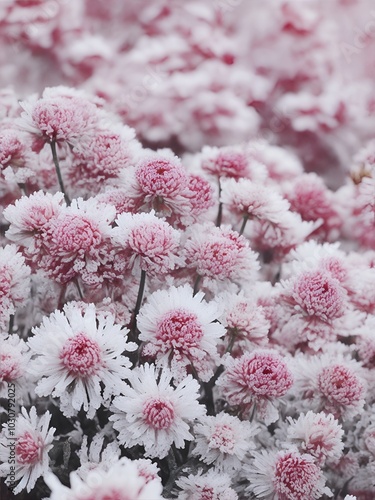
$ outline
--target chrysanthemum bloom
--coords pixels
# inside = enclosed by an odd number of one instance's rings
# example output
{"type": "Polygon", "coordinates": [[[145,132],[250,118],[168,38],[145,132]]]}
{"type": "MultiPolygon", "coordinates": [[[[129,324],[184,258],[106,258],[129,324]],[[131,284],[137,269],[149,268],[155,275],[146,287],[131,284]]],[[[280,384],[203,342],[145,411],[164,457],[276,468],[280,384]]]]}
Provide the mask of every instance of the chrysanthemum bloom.
{"type": "Polygon", "coordinates": [[[0,461],[3,463],[0,466],[0,476],[7,477],[6,482],[10,481],[10,450],[9,446],[11,442],[15,443],[15,480],[19,481],[13,492],[18,495],[25,487],[28,493],[33,489],[38,478],[49,470],[49,458],[48,453],[52,447],[54,433],[56,429],[49,427],[51,416],[48,410],[40,419],[37,415],[36,409],[33,405],[28,413],[25,408],[21,408],[21,414],[17,417],[14,428],[14,435],[9,425],[5,423],[2,434],[0,436],[0,461]]]}
{"type": "Polygon", "coordinates": [[[6,233],[6,237],[10,240],[24,247],[27,256],[30,257],[36,256],[43,251],[43,236],[46,226],[51,219],[61,213],[66,206],[64,202],[64,195],[61,193],[52,194],[39,191],[27,197],[23,196],[12,205],[9,205],[4,211],[4,217],[11,224],[6,233]]]}
{"type": "Polygon", "coordinates": [[[238,496],[234,489],[231,486],[231,480],[229,475],[218,472],[212,469],[205,473],[204,474],[201,468],[196,474],[191,474],[186,477],[180,477],[176,482],[177,487],[180,488],[178,495],[179,500],[238,500],[238,496]]]}
{"type": "Polygon", "coordinates": [[[113,323],[113,317],[109,314],[105,316],[97,313],[94,305],[90,304],[83,310],[73,303],[65,305],[63,312],[55,311],[49,318],[45,317],[41,325],[33,329],[34,336],[28,339],[28,344],[35,355],[30,367],[30,372],[39,380],[35,392],[40,396],[47,396],[60,397],[61,411],[68,417],[83,408],[91,419],[96,410],[113,395],[119,394],[124,384],[123,379],[129,374],[130,360],[121,354],[125,351],[132,351],[136,348],[135,344],[127,342],[127,330],[113,323]]]}
{"type": "Polygon", "coordinates": [[[318,500],[324,495],[332,496],[332,493],[328,487],[325,487],[325,478],[321,469],[315,462],[314,458],[308,454],[302,454],[292,449],[291,450],[275,452],[273,451],[253,452],[254,458],[249,466],[246,467],[246,476],[250,483],[248,487],[249,492],[255,494],[256,498],[282,500],[318,500]]]}
{"type": "Polygon", "coordinates": [[[301,453],[307,453],[313,456],[319,465],[323,466],[326,461],[337,461],[342,454],[344,446],[342,439],[344,434],[342,427],[332,414],[316,413],[310,411],[305,414],[301,414],[296,421],[288,417],[289,426],[287,432],[287,442],[296,445],[301,453]]]}
{"type": "Polygon", "coordinates": [[[250,141],[247,148],[253,158],[262,165],[266,167],[266,176],[280,184],[282,182],[294,179],[303,173],[303,166],[298,156],[285,148],[267,143],[259,144],[258,140],[250,141]]]}
{"type": "Polygon", "coordinates": [[[263,181],[266,177],[266,170],[264,166],[249,155],[245,148],[241,147],[231,146],[220,148],[205,146],[202,151],[202,169],[209,173],[218,177],[224,177],[237,179],[246,178],[256,181],[263,181]]]}
{"type": "Polygon", "coordinates": [[[293,184],[287,191],[286,196],[291,205],[292,210],[299,213],[304,221],[317,221],[321,219],[322,223],[314,233],[314,236],[318,236],[321,239],[328,239],[331,241],[337,239],[342,222],[341,216],[335,206],[335,201],[333,195],[325,185],[323,179],[314,173],[300,175],[293,184]]]}
{"type": "Polygon", "coordinates": [[[133,461],[127,458],[123,457],[115,463],[106,471],[102,469],[89,472],[84,479],[80,478],[75,471],[70,474],[70,488],[61,484],[57,477],[51,473],[45,475],[44,479],[51,490],[50,500],[78,500],[89,499],[102,500],[106,499],[137,500],[162,500],[162,484],[160,478],[154,478],[149,480],[139,472],[137,461],[133,461]]]}
{"type": "Polygon", "coordinates": [[[366,376],[360,363],[351,359],[346,359],[339,353],[309,356],[300,355],[294,357],[293,363],[296,381],[294,389],[295,393],[295,401],[300,407],[311,409],[316,412],[332,413],[335,418],[351,418],[361,412],[365,403],[367,388],[366,376]]]}
{"type": "Polygon", "coordinates": [[[224,373],[219,379],[217,383],[221,388],[222,393],[229,404],[239,406],[240,410],[243,415],[250,415],[252,410],[256,411],[259,418],[265,421],[266,425],[276,421],[279,417],[279,413],[273,404],[277,398],[284,396],[293,385],[293,377],[285,360],[279,355],[277,351],[257,349],[236,359],[228,359],[226,369],[224,373]]]}
{"type": "Polygon", "coordinates": [[[201,276],[207,277],[214,280],[219,280],[244,281],[251,282],[255,279],[259,266],[257,259],[257,254],[251,250],[248,240],[236,232],[228,228],[219,228],[211,224],[192,226],[189,231],[189,236],[185,244],[185,254],[188,267],[195,268],[197,273],[201,276]]]}
{"type": "Polygon", "coordinates": [[[195,447],[192,452],[193,455],[199,456],[202,461],[208,464],[214,463],[215,467],[223,471],[240,470],[242,465],[243,460],[248,451],[255,448],[254,437],[259,431],[257,426],[249,422],[240,420],[236,417],[223,413],[213,416],[209,416],[201,417],[194,428],[195,440],[195,447]]]}
{"type": "Polygon", "coordinates": [[[112,206],[99,203],[92,199],[84,201],[80,198],[77,200],[73,200],[71,206],[62,209],[56,217],[51,218],[44,228],[43,241],[46,251],[39,264],[48,276],[60,283],[65,283],[79,276],[85,284],[98,287],[102,282],[101,267],[106,265],[111,259],[111,245],[112,223],[115,217],[115,210],[112,206]]]}
{"type": "Polygon", "coordinates": [[[21,106],[24,110],[19,121],[20,128],[41,136],[45,140],[49,142],[54,141],[66,141],[72,145],[88,137],[95,129],[99,120],[99,113],[95,104],[84,97],[82,93],[64,87],[46,88],[41,98],[37,99],[35,95],[20,103],[21,106]]]}
{"type": "Polygon", "coordinates": [[[119,434],[118,438],[121,444],[127,447],[141,445],[145,446],[145,456],[163,458],[167,455],[172,443],[178,448],[183,448],[186,442],[194,439],[189,429],[194,420],[205,414],[205,408],[198,403],[199,391],[199,384],[190,375],[174,386],[172,384],[172,374],[168,369],[158,370],[152,365],[146,364],[132,370],[128,377],[130,385],[122,388],[122,396],[115,397],[111,408],[114,414],[109,417],[119,434]]]}
{"type": "Polygon", "coordinates": [[[375,340],[374,336],[375,326],[375,315],[369,314],[366,319],[363,325],[357,330],[355,332],[357,335],[355,343],[359,358],[362,362],[364,367],[371,369],[375,368],[375,340]]]}
{"type": "Polygon", "coordinates": [[[170,367],[174,377],[179,381],[185,376],[190,366],[194,367],[201,380],[208,381],[213,375],[213,368],[219,364],[219,356],[217,350],[217,344],[220,338],[224,336],[226,330],[217,320],[220,315],[220,311],[217,303],[203,301],[204,293],[200,292],[193,297],[193,289],[188,285],[177,287],[172,287],[167,290],[156,291],[147,298],[147,302],[141,309],[137,319],[137,325],[140,332],[139,339],[146,343],[143,349],[143,354],[155,358],[158,366],[170,367]]]}
{"type": "Polygon", "coordinates": [[[287,200],[283,199],[276,189],[255,183],[247,179],[242,178],[238,180],[232,179],[221,180],[222,190],[221,201],[228,210],[232,213],[242,217],[255,218],[262,219],[277,224],[283,222],[283,216],[289,209],[289,204],[287,200]]]}
{"type": "Polygon", "coordinates": [[[17,307],[21,306],[28,297],[30,293],[30,269],[25,263],[25,259],[22,254],[18,252],[16,245],[7,245],[0,249],[0,329],[6,329],[10,316],[15,314],[17,307]]]}
{"type": "Polygon", "coordinates": [[[119,247],[118,265],[122,265],[124,269],[129,268],[134,270],[134,273],[139,274],[139,269],[144,270],[149,276],[165,275],[183,263],[183,261],[179,255],[180,232],[171,227],[164,219],[157,218],[154,212],[135,214],[124,213],[120,214],[116,220],[117,227],[113,228],[113,237],[114,241],[119,247]]]}
{"type": "Polygon", "coordinates": [[[3,170],[9,167],[25,167],[27,163],[28,158],[30,158],[32,154],[30,150],[31,146],[25,134],[15,129],[9,128],[10,129],[0,130],[0,169],[3,170]]]}
{"type": "Polygon", "coordinates": [[[228,341],[233,342],[233,352],[237,353],[239,349],[241,353],[249,351],[257,347],[264,347],[268,342],[268,333],[270,329],[270,321],[266,318],[264,308],[243,296],[240,295],[232,297],[223,296],[225,311],[223,318],[223,324],[228,328],[228,341]]]}
{"type": "Polygon", "coordinates": [[[113,180],[118,178],[121,171],[126,169],[136,161],[140,151],[140,145],[135,139],[135,135],[134,130],[124,125],[120,126],[112,126],[106,129],[101,130],[97,130],[87,144],[81,147],[79,143],[74,150],[71,165],[68,166],[67,178],[72,186],[69,190],[74,192],[78,191],[81,196],[88,195],[102,191],[104,185],[110,183],[113,185],[113,180]]]}
{"type": "Polygon", "coordinates": [[[0,337],[0,397],[5,398],[7,397],[7,386],[10,383],[15,385],[15,391],[17,395],[17,399],[20,403],[26,394],[28,389],[28,383],[26,373],[27,368],[31,355],[28,347],[24,341],[16,334],[4,338],[0,337]]]}
{"type": "Polygon", "coordinates": [[[344,312],[345,296],[345,291],[339,282],[328,273],[317,270],[315,271],[301,273],[294,281],[292,294],[292,298],[297,306],[307,315],[316,317],[323,321],[327,321],[342,316],[344,312]]]}

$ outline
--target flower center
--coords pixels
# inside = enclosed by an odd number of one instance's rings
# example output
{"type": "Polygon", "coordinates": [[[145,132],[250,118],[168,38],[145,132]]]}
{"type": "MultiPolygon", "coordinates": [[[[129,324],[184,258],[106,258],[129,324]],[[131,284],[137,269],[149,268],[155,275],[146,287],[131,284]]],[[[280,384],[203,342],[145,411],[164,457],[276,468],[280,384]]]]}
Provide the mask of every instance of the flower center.
{"type": "Polygon", "coordinates": [[[184,351],[188,351],[193,347],[197,347],[203,336],[203,331],[196,315],[192,312],[181,309],[176,309],[165,314],[161,320],[157,323],[157,339],[162,341],[166,346],[168,348],[172,348],[184,351]]]}
{"type": "Polygon", "coordinates": [[[355,374],[350,371],[347,367],[339,365],[334,365],[323,369],[318,378],[318,385],[319,389],[328,400],[334,403],[347,406],[356,405],[363,395],[363,386],[355,374]]]}
{"type": "Polygon", "coordinates": [[[10,354],[6,354],[2,353],[0,356],[0,381],[11,381],[17,379],[21,374],[20,366],[16,359],[13,358],[10,354]]]}
{"type": "Polygon", "coordinates": [[[77,376],[85,377],[97,373],[101,365],[101,351],[99,345],[85,334],[83,333],[78,333],[75,337],[68,340],[64,346],[60,355],[60,358],[64,367],[71,373],[77,376]]]}
{"type": "Polygon", "coordinates": [[[175,414],[173,405],[170,401],[162,399],[152,398],[145,402],[143,409],[143,414],[144,420],[148,425],[156,430],[169,429],[173,422],[175,414]]]}
{"type": "Polygon", "coordinates": [[[219,449],[221,453],[226,453],[233,454],[235,441],[234,436],[233,430],[230,426],[226,425],[217,425],[214,432],[210,438],[209,447],[219,449]]]}
{"type": "Polygon", "coordinates": [[[16,455],[18,463],[23,464],[27,464],[31,465],[34,464],[40,460],[43,446],[43,442],[40,437],[35,441],[31,434],[29,432],[25,432],[24,434],[17,439],[16,448],[16,455]]]}

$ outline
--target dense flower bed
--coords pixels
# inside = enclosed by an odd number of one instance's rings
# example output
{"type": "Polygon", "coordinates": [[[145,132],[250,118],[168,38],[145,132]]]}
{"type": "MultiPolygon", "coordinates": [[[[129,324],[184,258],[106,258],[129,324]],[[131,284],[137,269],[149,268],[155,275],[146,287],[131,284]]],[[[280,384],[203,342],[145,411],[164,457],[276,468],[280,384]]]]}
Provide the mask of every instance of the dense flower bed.
{"type": "Polygon", "coordinates": [[[3,427],[0,437],[0,476],[17,498],[64,500],[229,500],[242,499],[315,500],[366,500],[375,498],[375,212],[374,66],[370,64],[375,18],[368,0],[296,1],[271,2],[228,0],[196,2],[93,0],[6,0],[0,7],[1,74],[0,109],[1,224],[0,273],[0,411],[3,427]]]}

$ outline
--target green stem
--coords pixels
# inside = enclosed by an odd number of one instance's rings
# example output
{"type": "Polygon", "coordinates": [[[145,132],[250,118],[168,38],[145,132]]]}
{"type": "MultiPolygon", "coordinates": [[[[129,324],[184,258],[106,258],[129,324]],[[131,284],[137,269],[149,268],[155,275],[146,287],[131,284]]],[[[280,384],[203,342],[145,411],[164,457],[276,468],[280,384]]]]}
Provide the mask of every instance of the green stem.
{"type": "Polygon", "coordinates": [[[69,198],[65,191],[61,172],[57,153],[56,146],[56,141],[52,140],[50,143],[53,159],[61,192],[64,194],[64,198],[68,206],[71,203],[69,198]]]}

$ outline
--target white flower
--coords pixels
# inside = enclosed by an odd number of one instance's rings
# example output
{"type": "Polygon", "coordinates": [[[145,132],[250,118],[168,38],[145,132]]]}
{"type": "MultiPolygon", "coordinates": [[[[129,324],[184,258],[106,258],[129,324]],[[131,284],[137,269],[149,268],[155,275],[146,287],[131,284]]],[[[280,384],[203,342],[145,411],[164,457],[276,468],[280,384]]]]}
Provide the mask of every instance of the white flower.
{"type": "Polygon", "coordinates": [[[172,287],[167,290],[159,290],[150,295],[147,302],[141,309],[137,319],[137,325],[140,332],[139,339],[147,343],[144,348],[144,354],[155,358],[158,365],[171,368],[174,377],[178,380],[185,376],[189,366],[193,365],[199,376],[204,381],[208,381],[213,375],[213,368],[219,364],[219,357],[216,346],[219,339],[225,335],[225,328],[217,320],[221,313],[217,303],[213,301],[209,303],[203,300],[204,293],[200,292],[193,296],[193,289],[188,285],[180,287],[172,287]]]}
{"type": "Polygon", "coordinates": [[[6,338],[0,338],[0,397],[7,397],[7,384],[11,383],[15,385],[15,391],[17,395],[17,401],[22,402],[22,397],[27,397],[28,392],[31,388],[26,375],[27,368],[31,355],[28,347],[24,341],[16,334],[10,335],[6,338]]]}
{"type": "Polygon", "coordinates": [[[69,488],[61,484],[57,477],[50,473],[45,475],[44,479],[48,486],[52,490],[50,500],[79,500],[91,498],[99,499],[112,498],[125,498],[133,500],[162,500],[162,484],[160,478],[147,478],[141,472],[137,462],[124,457],[112,464],[108,471],[101,469],[94,470],[88,473],[84,479],[81,479],[75,471],[70,474],[70,479],[71,487],[69,488]]]}
{"type": "Polygon", "coordinates": [[[226,474],[220,473],[212,469],[205,473],[200,469],[196,475],[192,474],[187,477],[180,477],[176,482],[176,484],[181,490],[178,495],[178,500],[201,500],[205,499],[216,500],[237,500],[238,496],[234,489],[231,488],[231,482],[230,477],[226,474]]]}
{"type": "Polygon", "coordinates": [[[164,458],[173,444],[178,448],[184,448],[185,440],[192,441],[193,437],[188,426],[197,418],[201,417],[205,412],[205,408],[198,403],[199,391],[199,383],[189,375],[175,387],[171,384],[172,374],[167,368],[159,372],[153,365],[146,365],[132,369],[129,379],[131,386],[123,389],[123,396],[119,396],[114,399],[112,409],[115,413],[109,419],[114,422],[114,428],[119,431],[118,439],[124,446],[129,447],[140,445],[145,446],[145,456],[164,458]]]}
{"type": "Polygon", "coordinates": [[[195,447],[192,453],[201,457],[202,461],[208,464],[213,464],[219,469],[223,471],[238,470],[241,468],[241,463],[248,451],[255,448],[253,438],[259,431],[257,426],[247,421],[242,421],[235,417],[225,413],[221,413],[215,416],[207,416],[200,418],[199,423],[194,427],[195,439],[195,447]]]}
{"type": "Polygon", "coordinates": [[[31,361],[30,372],[39,379],[36,389],[37,396],[47,396],[60,397],[61,409],[65,416],[71,416],[83,407],[91,419],[96,410],[112,396],[120,393],[123,379],[129,374],[130,360],[121,354],[125,351],[131,351],[135,349],[135,344],[127,342],[127,330],[116,324],[112,315],[97,314],[95,306],[91,303],[82,311],[74,302],[65,306],[63,312],[55,311],[49,318],[45,318],[40,326],[33,329],[34,336],[29,339],[28,343],[36,358],[31,361]]]}
{"type": "Polygon", "coordinates": [[[11,449],[11,443],[15,442],[15,480],[19,482],[13,492],[18,495],[25,487],[28,493],[33,489],[38,478],[49,470],[49,459],[48,452],[52,448],[53,436],[56,429],[49,427],[51,416],[48,410],[43,416],[38,418],[34,405],[28,414],[25,408],[21,408],[21,413],[17,418],[14,427],[14,437],[12,440],[12,428],[9,424],[5,424],[0,439],[0,475],[7,478],[6,482],[10,482],[10,469],[12,460],[11,449]]]}
{"type": "Polygon", "coordinates": [[[94,436],[89,447],[86,441],[88,441],[87,436],[84,436],[81,447],[77,454],[80,460],[81,465],[76,471],[80,478],[84,480],[87,475],[91,470],[95,470],[101,468],[106,471],[120,458],[121,451],[117,442],[112,442],[103,447],[105,436],[103,432],[102,432],[94,436]]]}

